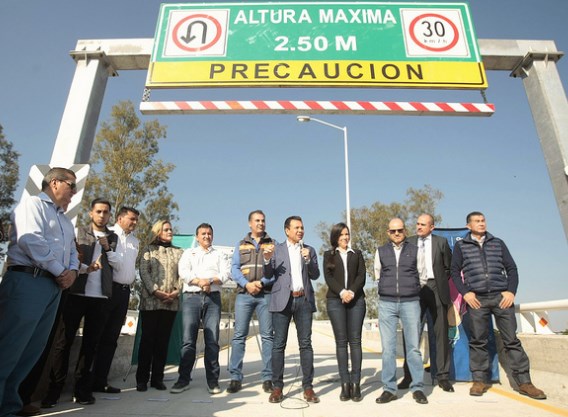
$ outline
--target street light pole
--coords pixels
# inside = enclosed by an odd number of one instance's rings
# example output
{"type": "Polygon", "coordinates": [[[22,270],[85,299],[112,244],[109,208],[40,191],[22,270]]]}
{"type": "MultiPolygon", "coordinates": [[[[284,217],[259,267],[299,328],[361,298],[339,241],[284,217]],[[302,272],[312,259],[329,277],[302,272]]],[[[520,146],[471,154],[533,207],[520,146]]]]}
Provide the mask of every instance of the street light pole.
{"type": "Polygon", "coordinates": [[[349,179],[348,149],[348,134],[346,126],[342,127],[330,123],[310,116],[301,115],[296,117],[299,122],[308,122],[313,121],[320,124],[339,130],[343,131],[344,147],[345,169],[345,176],[346,210],[346,223],[348,227],[351,234],[353,233],[351,226],[350,194],[349,179]]]}

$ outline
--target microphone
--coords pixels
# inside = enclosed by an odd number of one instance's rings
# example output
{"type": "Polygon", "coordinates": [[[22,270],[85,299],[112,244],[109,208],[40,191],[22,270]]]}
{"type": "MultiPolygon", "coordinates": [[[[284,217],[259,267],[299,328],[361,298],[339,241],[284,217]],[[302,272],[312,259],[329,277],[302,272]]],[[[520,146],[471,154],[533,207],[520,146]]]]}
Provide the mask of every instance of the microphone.
{"type": "MultiPolygon", "coordinates": [[[[299,242],[298,242],[302,250],[304,249],[304,243],[302,239],[300,239],[299,242]]],[[[304,263],[307,264],[310,262],[310,258],[308,256],[307,258],[302,256],[303,260],[304,258],[304,263]]]]}

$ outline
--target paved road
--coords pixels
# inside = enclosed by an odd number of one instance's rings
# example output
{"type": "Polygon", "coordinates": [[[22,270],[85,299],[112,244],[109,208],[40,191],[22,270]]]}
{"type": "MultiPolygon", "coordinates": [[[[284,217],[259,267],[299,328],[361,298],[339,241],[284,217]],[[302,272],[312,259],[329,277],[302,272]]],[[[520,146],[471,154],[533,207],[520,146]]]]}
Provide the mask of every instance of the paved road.
{"type": "MultiPolygon", "coordinates": [[[[153,416],[168,417],[173,416],[210,417],[365,417],[373,415],[390,415],[398,417],[501,417],[505,416],[528,417],[568,416],[568,410],[549,401],[538,401],[529,399],[500,386],[495,386],[481,398],[468,396],[470,383],[456,383],[456,393],[445,393],[437,387],[427,385],[425,391],[430,404],[422,405],[416,404],[408,391],[400,391],[398,400],[388,404],[379,405],[374,402],[381,392],[380,371],[381,364],[377,340],[364,340],[364,354],[362,388],[364,399],[358,403],[340,401],[334,342],[329,323],[314,323],[313,343],[315,355],[315,369],[316,377],[314,389],[321,399],[320,404],[307,404],[301,398],[301,374],[295,332],[291,327],[286,360],[285,389],[286,399],[280,404],[269,404],[268,395],[261,391],[259,376],[261,365],[259,349],[255,337],[248,340],[245,361],[245,378],[242,391],[233,395],[225,392],[229,379],[227,368],[228,350],[221,351],[221,394],[212,396],[207,393],[202,359],[197,363],[190,389],[182,394],[172,394],[151,389],[144,393],[135,392],[134,371],[130,374],[127,380],[114,380],[111,384],[122,388],[123,392],[118,395],[96,394],[97,402],[90,406],[80,406],[71,402],[68,394],[55,409],[46,410],[45,415],[52,416],[87,417],[110,416],[118,417],[135,416],[140,417],[153,416]]],[[[177,378],[177,367],[172,367],[167,369],[166,382],[169,388],[177,378]]]]}

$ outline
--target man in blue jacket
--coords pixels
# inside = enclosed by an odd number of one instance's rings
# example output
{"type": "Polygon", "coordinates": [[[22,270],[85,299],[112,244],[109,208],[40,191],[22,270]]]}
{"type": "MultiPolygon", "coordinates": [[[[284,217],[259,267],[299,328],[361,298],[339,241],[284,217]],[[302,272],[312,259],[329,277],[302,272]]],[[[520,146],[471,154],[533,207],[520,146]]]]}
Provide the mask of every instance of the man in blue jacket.
{"type": "Polygon", "coordinates": [[[467,311],[470,316],[470,338],[469,342],[470,364],[473,380],[469,395],[480,396],[489,389],[488,381],[489,359],[487,345],[490,319],[493,314],[501,336],[505,351],[508,357],[514,379],[518,386],[519,393],[535,399],[546,399],[544,392],[531,384],[529,359],[516,335],[516,322],[514,302],[518,284],[518,276],[517,267],[507,247],[504,242],[486,231],[486,222],[483,213],[475,211],[467,215],[467,227],[471,232],[462,240],[455,243],[451,267],[451,276],[457,289],[467,304],[467,311]]]}
{"type": "Polygon", "coordinates": [[[272,314],[274,334],[272,356],[272,374],[273,390],[269,398],[269,402],[276,403],[283,401],[283,378],[285,363],[285,350],[290,322],[293,317],[297,333],[300,355],[300,361],[303,377],[302,381],[303,397],[307,402],[316,403],[320,401],[313,389],[314,368],[313,363],[313,350],[311,340],[313,314],[316,310],[314,291],[310,280],[316,280],[320,274],[315,249],[303,243],[304,227],[300,216],[291,216],[286,219],[284,227],[287,238],[285,242],[278,244],[274,248],[268,247],[264,250],[264,277],[268,279],[274,278],[269,309],[272,314]]]}

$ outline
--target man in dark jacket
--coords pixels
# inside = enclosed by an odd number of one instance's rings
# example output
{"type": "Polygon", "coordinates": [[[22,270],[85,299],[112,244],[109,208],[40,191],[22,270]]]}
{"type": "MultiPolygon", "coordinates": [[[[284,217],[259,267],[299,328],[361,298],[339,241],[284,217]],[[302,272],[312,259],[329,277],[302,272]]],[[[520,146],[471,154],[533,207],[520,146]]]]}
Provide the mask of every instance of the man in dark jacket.
{"type": "Polygon", "coordinates": [[[402,324],[406,345],[406,356],[412,379],[410,389],[416,402],[427,405],[428,401],[423,391],[423,367],[419,344],[421,322],[420,313],[420,289],[426,282],[427,277],[425,272],[423,251],[419,251],[417,246],[407,241],[404,223],[401,219],[395,218],[390,221],[387,233],[390,241],[376,250],[374,266],[376,279],[378,283],[379,303],[379,325],[382,347],[382,381],[384,385],[384,390],[381,396],[376,399],[377,404],[387,403],[397,399],[396,363],[397,326],[400,319],[402,324]]]}
{"type": "Polygon", "coordinates": [[[232,393],[238,392],[242,386],[243,374],[242,369],[246,343],[253,313],[256,312],[262,344],[261,354],[263,363],[263,368],[261,372],[262,386],[265,392],[272,392],[272,374],[271,363],[273,340],[272,316],[269,310],[271,290],[273,279],[264,278],[264,248],[274,248],[274,241],[265,231],[266,227],[265,216],[261,210],[255,210],[248,215],[250,231],[239,243],[235,249],[233,256],[231,270],[231,278],[237,285],[238,294],[235,301],[235,326],[233,338],[231,344],[231,355],[229,368],[231,379],[227,392],[232,393]]]}
{"type": "Polygon", "coordinates": [[[470,338],[469,342],[470,364],[473,380],[473,385],[470,390],[471,396],[481,396],[490,387],[487,383],[489,366],[489,358],[487,346],[490,319],[492,314],[497,324],[519,393],[535,399],[546,399],[544,392],[531,384],[529,359],[516,335],[516,322],[514,302],[518,284],[518,276],[517,267],[507,247],[503,241],[487,232],[485,218],[481,212],[472,212],[467,215],[467,226],[471,232],[462,240],[457,242],[454,248],[451,267],[451,275],[455,285],[467,304],[467,311],[470,316],[470,338]]]}
{"type": "Polygon", "coordinates": [[[42,402],[42,407],[53,407],[57,402],[63,388],[68,371],[70,354],[77,330],[84,318],[82,345],[76,369],[74,392],[75,401],[83,405],[93,404],[95,400],[92,394],[93,377],[91,370],[98,342],[105,322],[101,319],[102,309],[112,294],[112,264],[118,262],[115,252],[117,235],[107,228],[111,213],[110,201],[98,198],[91,202],[91,209],[89,213],[91,220],[90,226],[78,227],[77,237],[78,249],[82,259],[81,269],[78,277],[69,290],[62,315],[65,335],[64,341],[54,346],[49,388],[46,396],[42,402]]]}

